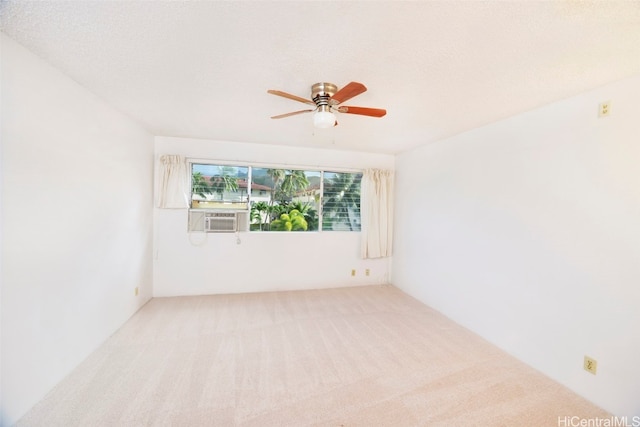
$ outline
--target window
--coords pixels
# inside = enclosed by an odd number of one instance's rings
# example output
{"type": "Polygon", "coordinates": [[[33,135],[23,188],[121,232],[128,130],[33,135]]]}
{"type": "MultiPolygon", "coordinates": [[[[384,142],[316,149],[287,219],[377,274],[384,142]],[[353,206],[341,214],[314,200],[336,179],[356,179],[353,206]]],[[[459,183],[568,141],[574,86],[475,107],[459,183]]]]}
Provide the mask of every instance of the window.
{"type": "Polygon", "coordinates": [[[360,190],[362,174],[354,173],[324,172],[323,210],[322,230],[327,231],[361,231],[360,210],[360,190]]]}
{"type": "Polygon", "coordinates": [[[192,168],[192,186],[191,205],[192,209],[226,209],[245,210],[250,206],[249,227],[250,231],[360,231],[360,184],[362,177],[360,173],[326,172],[317,170],[283,169],[246,166],[234,166],[193,163],[192,168]]]}
{"type": "Polygon", "coordinates": [[[252,192],[251,217],[251,229],[263,231],[318,231],[319,215],[318,210],[320,198],[321,178],[321,172],[287,169],[252,168],[252,178],[253,184],[268,187],[270,191],[266,194],[254,197],[252,192]]]}
{"type": "Polygon", "coordinates": [[[191,201],[191,207],[198,209],[247,209],[248,195],[247,185],[249,168],[245,166],[235,166],[204,164],[192,164],[191,201]]]}

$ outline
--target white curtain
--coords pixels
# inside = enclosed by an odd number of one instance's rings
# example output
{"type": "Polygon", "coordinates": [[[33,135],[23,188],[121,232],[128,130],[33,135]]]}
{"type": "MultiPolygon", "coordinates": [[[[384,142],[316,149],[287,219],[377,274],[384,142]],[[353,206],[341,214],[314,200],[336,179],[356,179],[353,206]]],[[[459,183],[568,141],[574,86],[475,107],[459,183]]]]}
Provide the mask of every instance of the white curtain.
{"type": "Polygon", "coordinates": [[[185,208],[189,208],[189,190],[188,192],[189,177],[186,159],[179,155],[164,155],[160,157],[159,172],[159,177],[157,197],[157,207],[166,209],[185,208]]]}
{"type": "Polygon", "coordinates": [[[394,171],[369,169],[364,171],[361,186],[361,203],[362,237],[361,252],[364,259],[371,258],[390,257],[392,252],[393,218],[393,199],[394,171]]]}

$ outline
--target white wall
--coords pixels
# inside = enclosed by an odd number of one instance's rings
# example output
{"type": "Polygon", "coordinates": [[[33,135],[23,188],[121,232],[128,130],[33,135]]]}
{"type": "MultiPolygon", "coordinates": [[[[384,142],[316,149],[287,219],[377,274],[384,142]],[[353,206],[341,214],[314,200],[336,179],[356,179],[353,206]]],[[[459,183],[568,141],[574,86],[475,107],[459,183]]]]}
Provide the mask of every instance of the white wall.
{"type": "MultiPolygon", "coordinates": [[[[155,209],[154,296],[166,296],[252,292],[346,286],[388,283],[390,268],[390,259],[362,260],[360,254],[360,233],[348,232],[269,233],[250,232],[238,234],[242,243],[237,243],[235,234],[187,233],[187,210],[168,210],[155,209]],[[357,269],[356,277],[351,276],[351,269],[357,269]],[[370,269],[370,277],[364,275],[365,269],[370,269]]],[[[156,137],[156,159],[165,154],[180,154],[190,158],[235,161],[241,164],[256,162],[278,166],[303,167],[321,169],[381,168],[392,169],[394,165],[394,156],[343,151],[177,138],[156,137]]]]}
{"type": "Polygon", "coordinates": [[[21,416],[152,296],[152,247],[153,137],[127,118],[7,37],[2,34],[2,230],[2,421],[8,426],[21,416]],[[140,287],[140,296],[134,296],[134,287],[140,287]]]}
{"type": "Polygon", "coordinates": [[[616,415],[640,415],[640,275],[640,75],[434,144],[398,155],[396,165],[397,186],[394,266],[392,283],[616,415]],[[594,376],[581,369],[585,353],[598,360],[598,373],[594,376]],[[612,101],[612,116],[597,118],[599,102],[612,101]]]}

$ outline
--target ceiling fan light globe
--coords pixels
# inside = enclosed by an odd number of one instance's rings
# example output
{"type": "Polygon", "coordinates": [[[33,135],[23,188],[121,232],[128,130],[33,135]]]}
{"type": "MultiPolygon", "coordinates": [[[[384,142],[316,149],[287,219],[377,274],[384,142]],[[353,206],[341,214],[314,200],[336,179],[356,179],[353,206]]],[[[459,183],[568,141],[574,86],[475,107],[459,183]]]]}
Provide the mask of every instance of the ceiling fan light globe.
{"type": "Polygon", "coordinates": [[[313,116],[313,123],[316,128],[328,128],[333,127],[336,121],[336,118],[334,113],[327,111],[316,111],[313,116]]]}

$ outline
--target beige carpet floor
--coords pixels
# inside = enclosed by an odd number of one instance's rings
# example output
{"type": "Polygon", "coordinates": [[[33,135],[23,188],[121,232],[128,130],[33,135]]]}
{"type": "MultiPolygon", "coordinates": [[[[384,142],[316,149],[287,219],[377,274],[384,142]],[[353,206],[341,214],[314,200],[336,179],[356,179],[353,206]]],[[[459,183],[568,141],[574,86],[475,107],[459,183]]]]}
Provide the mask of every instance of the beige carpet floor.
{"type": "Polygon", "coordinates": [[[558,417],[577,416],[585,418],[608,417],[607,413],[390,285],[321,290],[153,299],[19,421],[20,426],[400,426],[558,426],[558,417]]]}

